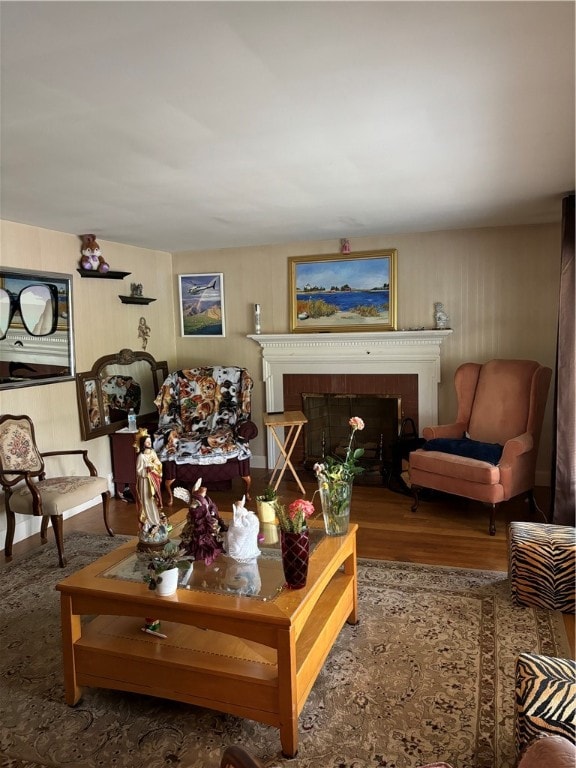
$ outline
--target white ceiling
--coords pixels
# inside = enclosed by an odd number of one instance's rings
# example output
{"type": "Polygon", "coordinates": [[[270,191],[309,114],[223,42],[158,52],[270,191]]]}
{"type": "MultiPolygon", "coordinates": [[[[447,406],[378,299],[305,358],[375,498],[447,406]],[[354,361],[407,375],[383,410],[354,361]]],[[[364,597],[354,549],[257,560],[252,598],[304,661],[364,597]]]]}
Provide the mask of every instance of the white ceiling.
{"type": "Polygon", "coordinates": [[[550,222],[560,219],[562,195],[574,189],[575,139],[574,2],[1,2],[1,218],[72,233],[92,232],[103,239],[168,251],[175,251],[432,230],[550,222]]]}

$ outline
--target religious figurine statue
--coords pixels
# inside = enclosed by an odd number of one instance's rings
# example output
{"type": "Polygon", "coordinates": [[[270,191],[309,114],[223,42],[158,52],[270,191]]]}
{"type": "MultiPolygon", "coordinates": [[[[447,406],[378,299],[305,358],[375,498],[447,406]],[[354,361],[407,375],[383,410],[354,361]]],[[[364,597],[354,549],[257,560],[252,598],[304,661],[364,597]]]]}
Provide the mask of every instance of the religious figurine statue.
{"type": "Polygon", "coordinates": [[[181,540],[181,546],[185,553],[192,556],[196,560],[203,560],[209,566],[224,549],[224,539],[223,535],[229,528],[220,517],[217,506],[207,494],[207,488],[201,485],[201,477],[195,484],[191,493],[185,489],[179,488],[174,489],[174,495],[187,503],[189,507],[186,523],[182,531],[181,540]]]}
{"type": "Polygon", "coordinates": [[[137,507],[139,519],[138,549],[143,550],[163,547],[168,539],[169,526],[166,516],[162,511],[163,506],[161,493],[162,471],[162,465],[152,446],[152,440],[146,429],[139,429],[134,447],[137,452],[136,464],[137,486],[137,507]]]}
{"type": "Polygon", "coordinates": [[[434,305],[434,316],[436,325],[436,329],[445,329],[448,327],[449,317],[447,313],[445,312],[443,304],[437,301],[434,305]]]}

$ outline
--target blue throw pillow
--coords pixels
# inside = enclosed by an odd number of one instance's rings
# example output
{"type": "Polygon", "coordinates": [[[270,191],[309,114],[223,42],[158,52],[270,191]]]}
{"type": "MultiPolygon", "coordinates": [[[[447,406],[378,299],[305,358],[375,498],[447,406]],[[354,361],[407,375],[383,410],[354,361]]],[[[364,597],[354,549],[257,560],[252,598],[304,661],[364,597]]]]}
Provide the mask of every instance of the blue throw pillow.
{"type": "Polygon", "coordinates": [[[503,450],[503,446],[499,444],[481,442],[466,438],[459,439],[445,438],[437,438],[428,441],[424,444],[423,449],[428,450],[439,451],[487,462],[497,465],[500,460],[503,450]]]}

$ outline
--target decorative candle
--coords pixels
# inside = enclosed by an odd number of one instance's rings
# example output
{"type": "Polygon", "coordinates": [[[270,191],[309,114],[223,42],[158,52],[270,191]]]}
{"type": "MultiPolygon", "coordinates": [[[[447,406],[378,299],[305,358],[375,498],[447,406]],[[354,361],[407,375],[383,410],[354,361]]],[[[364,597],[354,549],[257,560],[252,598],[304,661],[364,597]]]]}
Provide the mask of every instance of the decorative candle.
{"type": "Polygon", "coordinates": [[[254,308],[254,313],[255,333],[260,335],[261,329],[261,315],[260,304],[255,303],[254,308]]]}

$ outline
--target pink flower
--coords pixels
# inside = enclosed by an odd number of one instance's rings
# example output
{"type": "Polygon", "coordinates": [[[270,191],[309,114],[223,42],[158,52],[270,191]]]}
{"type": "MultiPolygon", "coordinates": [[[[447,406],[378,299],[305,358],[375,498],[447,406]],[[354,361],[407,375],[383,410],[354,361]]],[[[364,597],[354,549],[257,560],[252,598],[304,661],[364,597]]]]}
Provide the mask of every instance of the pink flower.
{"type": "Polygon", "coordinates": [[[351,417],[349,420],[349,426],[354,430],[363,430],[365,427],[364,421],[359,417],[351,417]]]}
{"type": "Polygon", "coordinates": [[[297,499],[289,505],[288,509],[290,518],[293,520],[300,514],[306,519],[314,514],[315,509],[311,502],[304,499],[297,499]]]}

